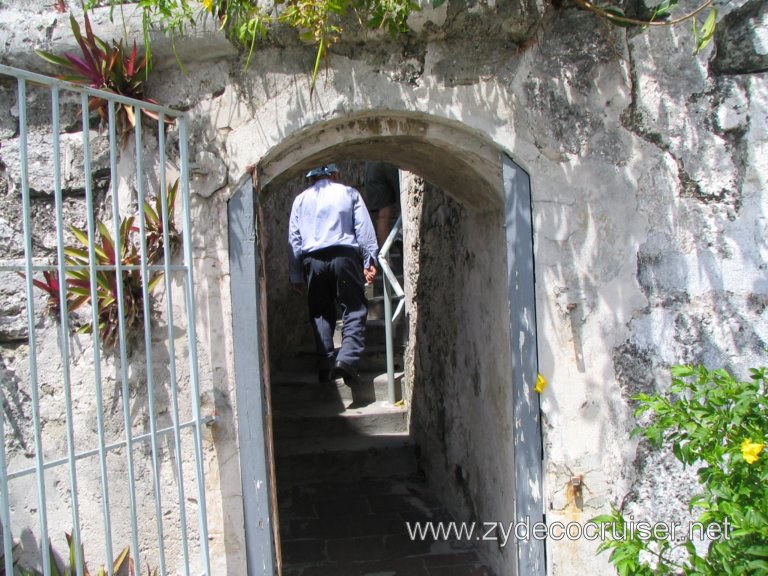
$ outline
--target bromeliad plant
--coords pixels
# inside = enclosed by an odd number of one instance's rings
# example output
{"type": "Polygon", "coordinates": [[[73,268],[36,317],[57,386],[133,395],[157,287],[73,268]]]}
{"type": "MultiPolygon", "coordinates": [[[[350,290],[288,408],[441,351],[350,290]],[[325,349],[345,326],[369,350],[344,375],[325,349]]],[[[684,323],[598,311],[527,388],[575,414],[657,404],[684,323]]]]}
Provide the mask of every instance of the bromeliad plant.
{"type": "MultiPolygon", "coordinates": [[[[58,555],[50,543],[48,548],[50,556],[50,576],[73,576],[80,573],[84,576],[140,576],[130,555],[130,547],[125,547],[112,561],[110,566],[101,565],[97,572],[93,573],[82,559],[84,555],[84,549],[81,543],[81,560],[77,558],[75,541],[71,534],[65,533],[67,544],[67,555],[64,561],[57,560],[58,555]]],[[[14,565],[14,576],[43,576],[39,571],[14,565]]],[[[147,567],[146,576],[159,576],[159,570],[147,567]]],[[[4,572],[0,570],[0,576],[3,576],[4,572]]]]}
{"type": "MultiPolygon", "coordinates": [[[[102,565],[95,574],[90,572],[88,566],[84,562],[79,565],[83,576],[138,576],[133,561],[130,555],[130,551],[129,547],[125,547],[115,558],[112,562],[110,567],[102,565]]],[[[69,533],[65,534],[68,546],[68,561],[63,569],[54,561],[51,564],[51,568],[52,576],[73,576],[78,573],[77,569],[78,563],[74,539],[69,533]]],[[[151,570],[148,566],[146,576],[159,576],[159,569],[151,570]]],[[[83,547],[81,543],[81,558],[83,555],[83,547]]],[[[51,547],[51,557],[54,557],[53,551],[51,547]]]]}
{"type": "MultiPolygon", "coordinates": [[[[104,348],[112,348],[117,343],[121,311],[126,331],[134,330],[143,326],[144,296],[144,282],[147,281],[147,293],[152,294],[163,278],[162,271],[149,271],[147,280],[143,277],[141,267],[141,252],[138,235],[137,214],[120,220],[119,237],[115,239],[106,224],[98,219],[95,224],[97,233],[93,249],[96,267],[91,269],[89,251],[90,244],[87,230],[72,226],[72,232],[80,246],[65,246],[67,309],[71,314],[88,303],[97,314],[100,339],[104,348]],[[123,267],[121,271],[122,291],[118,291],[118,278],[116,267],[118,262],[123,267]],[[92,277],[96,285],[94,302],[91,289],[92,277]]],[[[180,244],[180,236],[174,224],[174,207],[179,185],[178,179],[168,188],[166,196],[168,229],[166,234],[163,226],[161,196],[157,196],[153,205],[146,200],[143,206],[146,264],[150,267],[163,261],[165,254],[165,238],[168,237],[168,254],[174,254],[180,244]]],[[[45,281],[33,280],[34,285],[49,294],[48,307],[51,311],[60,309],[58,276],[51,272],[44,272],[45,281]]],[[[92,333],[92,323],[86,323],[77,330],[83,333],[92,333]]]]}
{"type": "Polygon", "coordinates": [[[753,369],[749,380],[741,383],[723,369],[709,371],[704,367],[680,366],[672,368],[673,381],[668,394],[638,395],[633,398],[640,403],[635,415],[650,415],[650,423],[635,430],[654,447],[670,446],[676,459],[687,466],[696,466],[702,491],[689,500],[689,509],[701,511],[697,521],[712,537],[706,554],[699,554],[690,535],[683,541],[673,542],[662,532],[627,530],[629,523],[621,509],[614,508],[611,514],[593,518],[592,522],[604,525],[608,539],[599,546],[599,552],[611,550],[610,560],[622,576],[681,575],[719,576],[768,574],[768,455],[764,449],[768,438],[768,368],[753,369]]]}
{"type": "MultiPolygon", "coordinates": [[[[151,103],[155,102],[144,95],[145,83],[151,67],[145,54],[140,56],[135,42],[130,50],[124,45],[122,40],[109,43],[94,34],[88,14],[83,12],[85,35],[74,16],[70,14],[70,24],[81,53],[67,53],[63,57],[44,51],[36,50],[37,55],[67,72],[56,76],[60,79],[84,85],[151,103]]],[[[118,103],[116,108],[118,128],[123,133],[135,126],[136,119],[133,106],[118,103]]],[[[97,112],[104,123],[108,119],[107,100],[94,97],[89,100],[89,108],[97,112]]],[[[154,117],[151,113],[142,109],[144,113],[154,117]]]]}

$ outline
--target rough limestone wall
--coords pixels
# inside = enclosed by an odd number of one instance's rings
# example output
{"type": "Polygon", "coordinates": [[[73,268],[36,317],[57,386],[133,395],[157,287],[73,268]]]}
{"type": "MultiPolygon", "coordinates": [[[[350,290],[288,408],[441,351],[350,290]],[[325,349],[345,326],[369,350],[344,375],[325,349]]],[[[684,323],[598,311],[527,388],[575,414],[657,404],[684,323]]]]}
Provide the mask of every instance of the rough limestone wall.
{"type": "MultiPolygon", "coordinates": [[[[766,187],[768,172],[765,158],[768,112],[768,5],[749,1],[720,21],[716,53],[707,66],[687,68],[683,82],[674,72],[690,49],[690,37],[654,34],[631,39],[634,100],[622,119],[626,127],[660,151],[656,165],[638,181],[638,211],[647,218],[648,231],[637,252],[637,278],[647,304],[632,315],[627,340],[613,349],[614,370],[624,398],[639,392],[665,387],[669,380],[667,366],[679,363],[702,363],[712,368],[721,366],[745,378],[749,367],[767,364],[768,325],[766,283],[766,187]],[[670,67],[660,72],[653,61],[667,61],[670,67]]],[[[684,505],[695,484],[695,469],[683,469],[668,451],[654,452],[641,442],[634,457],[633,484],[625,496],[628,511],[638,518],[661,518],[684,523],[692,518],[684,505]],[[670,494],[659,507],[658,494],[670,494]]]]}
{"type": "MultiPolygon", "coordinates": [[[[506,305],[505,242],[501,211],[478,212],[467,210],[440,190],[422,181],[408,190],[405,231],[406,274],[409,336],[406,357],[407,381],[411,387],[411,431],[420,448],[421,464],[438,496],[458,521],[481,523],[495,521],[507,526],[514,521],[514,501],[511,390],[507,376],[510,372],[508,310],[506,305]]],[[[511,541],[504,546],[489,541],[477,543],[497,574],[508,573],[516,555],[511,541]]]]}
{"type": "MultiPolygon", "coordinates": [[[[548,520],[583,521],[611,503],[625,502],[636,518],[685,522],[691,519],[683,500],[694,490],[694,471],[681,469],[668,452],[652,452],[628,438],[633,425],[631,395],[667,386],[670,365],[687,362],[726,367],[745,377],[747,367],[766,362],[765,265],[765,161],[759,158],[766,141],[766,74],[724,75],[713,72],[729,50],[725,40],[705,57],[691,58],[692,40],[687,30],[655,30],[629,37],[619,61],[590,45],[587,54],[566,31],[568,18],[544,33],[535,69],[525,82],[534,113],[541,107],[541,95],[553,99],[544,114],[551,120],[538,129],[542,153],[555,162],[537,161],[533,166],[540,367],[551,383],[542,398],[546,463],[548,520]],[[569,478],[583,475],[585,484],[582,499],[567,489],[569,478]],[[625,79],[606,84],[606,75],[619,73],[625,79]],[[554,91],[545,86],[560,83],[554,91]]],[[[586,543],[564,541],[548,547],[554,574],[577,573],[593,565],[586,543]]],[[[573,28],[581,16],[569,20],[573,28]]]]}

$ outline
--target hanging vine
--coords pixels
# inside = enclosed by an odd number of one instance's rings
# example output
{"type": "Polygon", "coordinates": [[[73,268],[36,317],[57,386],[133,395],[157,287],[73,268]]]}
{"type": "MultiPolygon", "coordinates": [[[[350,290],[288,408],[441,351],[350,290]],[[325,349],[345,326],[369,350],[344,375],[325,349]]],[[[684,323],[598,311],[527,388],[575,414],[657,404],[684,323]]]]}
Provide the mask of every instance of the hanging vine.
{"type": "MultiPolygon", "coordinates": [[[[266,8],[256,0],[138,0],[134,2],[143,10],[145,41],[148,47],[149,29],[159,27],[174,36],[182,36],[187,26],[194,26],[204,18],[214,18],[231,39],[248,50],[247,67],[258,41],[265,39],[275,25],[286,25],[296,30],[303,41],[316,47],[316,55],[311,75],[310,94],[314,91],[316,80],[323,60],[327,58],[329,49],[343,36],[342,18],[352,12],[361,26],[370,30],[385,30],[393,37],[408,30],[407,21],[410,14],[421,9],[420,4],[412,0],[276,0],[266,8]]],[[[695,52],[701,51],[712,39],[715,32],[717,12],[712,6],[714,0],[706,0],[693,11],[677,16],[679,0],[663,0],[658,4],[649,8],[647,18],[634,18],[627,16],[619,2],[605,2],[595,3],[589,0],[570,0],[577,8],[591,12],[597,17],[613,25],[624,27],[641,27],[674,26],[690,21],[696,44],[695,52]]],[[[124,3],[119,0],[85,0],[84,9],[104,5],[117,6],[124,3]]],[[[432,8],[438,8],[447,0],[432,0],[432,8]]],[[[563,0],[545,0],[550,4],[562,7],[563,0]]]]}

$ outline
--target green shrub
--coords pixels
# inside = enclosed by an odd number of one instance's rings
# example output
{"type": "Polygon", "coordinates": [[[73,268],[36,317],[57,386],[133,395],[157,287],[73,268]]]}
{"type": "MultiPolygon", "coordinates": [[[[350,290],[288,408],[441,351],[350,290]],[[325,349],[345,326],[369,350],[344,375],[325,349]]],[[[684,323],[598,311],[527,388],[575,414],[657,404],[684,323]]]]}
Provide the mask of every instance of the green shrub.
{"type": "Polygon", "coordinates": [[[679,366],[672,369],[673,381],[667,393],[641,394],[633,398],[640,403],[635,415],[649,415],[650,422],[634,431],[656,447],[669,446],[677,460],[687,466],[696,466],[701,492],[693,495],[688,502],[690,511],[699,511],[697,520],[705,532],[713,536],[704,555],[698,552],[690,535],[674,542],[668,535],[626,530],[631,523],[617,507],[609,514],[596,517],[591,521],[603,525],[607,539],[599,546],[598,552],[611,551],[610,560],[621,576],[670,575],[768,575],[768,455],[764,450],[768,433],[768,368],[751,369],[751,378],[743,383],[723,369],[709,371],[705,367],[679,366]]]}

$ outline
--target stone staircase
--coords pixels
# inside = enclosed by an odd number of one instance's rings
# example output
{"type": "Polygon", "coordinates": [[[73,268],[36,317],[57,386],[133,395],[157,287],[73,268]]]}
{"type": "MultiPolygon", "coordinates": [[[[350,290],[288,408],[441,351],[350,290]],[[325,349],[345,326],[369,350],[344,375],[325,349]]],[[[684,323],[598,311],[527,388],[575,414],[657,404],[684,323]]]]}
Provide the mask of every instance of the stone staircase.
{"type": "MultiPolygon", "coordinates": [[[[417,471],[415,448],[409,437],[407,411],[404,406],[387,402],[386,348],[381,274],[373,285],[373,295],[369,297],[369,310],[366,334],[366,352],[360,363],[360,383],[353,391],[339,379],[329,384],[319,384],[317,380],[314,350],[311,345],[299,350],[289,364],[272,375],[272,406],[276,464],[278,482],[284,485],[308,480],[341,478],[349,480],[413,473],[417,471]]],[[[395,334],[399,336],[395,354],[396,386],[398,397],[403,375],[403,330],[401,324],[395,334]]],[[[336,346],[341,344],[341,320],[336,329],[336,346]]],[[[397,263],[402,271],[401,258],[397,263]]]]}
{"type": "MultiPolygon", "coordinates": [[[[313,347],[299,350],[294,358],[272,374],[272,413],[280,534],[280,554],[283,576],[494,576],[481,563],[471,543],[415,539],[410,537],[406,522],[451,521],[450,516],[432,496],[418,463],[418,451],[409,434],[407,410],[403,405],[388,403],[381,279],[379,275],[369,302],[365,355],[360,366],[361,383],[353,391],[340,380],[326,384],[318,384],[313,347]]],[[[398,395],[403,376],[404,329],[401,322],[396,335],[395,371],[398,395]]],[[[340,325],[335,333],[340,340],[340,325]]]]}

